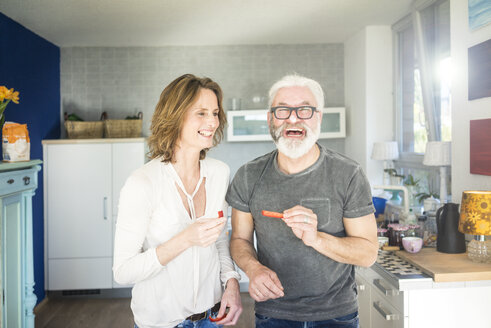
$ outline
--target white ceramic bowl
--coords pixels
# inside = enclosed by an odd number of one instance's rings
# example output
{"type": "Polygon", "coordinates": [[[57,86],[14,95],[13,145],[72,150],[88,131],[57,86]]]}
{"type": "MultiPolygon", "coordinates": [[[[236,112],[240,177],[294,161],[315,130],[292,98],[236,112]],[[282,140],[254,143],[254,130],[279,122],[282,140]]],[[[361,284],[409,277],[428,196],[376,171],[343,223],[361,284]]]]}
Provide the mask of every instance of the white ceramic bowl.
{"type": "Polygon", "coordinates": [[[418,237],[403,237],[402,242],[403,246],[406,251],[412,253],[416,253],[420,251],[422,247],[423,243],[423,239],[418,237]]]}

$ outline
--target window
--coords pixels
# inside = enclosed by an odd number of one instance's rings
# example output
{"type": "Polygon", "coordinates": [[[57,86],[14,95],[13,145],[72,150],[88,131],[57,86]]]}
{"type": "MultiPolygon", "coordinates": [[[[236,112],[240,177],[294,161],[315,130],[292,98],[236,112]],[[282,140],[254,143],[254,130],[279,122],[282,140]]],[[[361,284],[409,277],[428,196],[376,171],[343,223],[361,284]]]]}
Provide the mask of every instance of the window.
{"type": "MultiPolygon", "coordinates": [[[[423,157],[428,140],[439,141],[451,141],[451,77],[452,67],[450,55],[450,5],[449,0],[415,0],[415,12],[396,23],[393,27],[396,49],[395,71],[396,127],[396,137],[399,144],[400,159],[394,164],[400,173],[407,177],[410,173],[419,183],[419,192],[439,194],[439,174],[438,167],[429,167],[422,164],[423,157]]],[[[447,186],[450,186],[449,180],[451,176],[447,176],[447,186]]]]}
{"type": "Polygon", "coordinates": [[[396,84],[397,132],[401,153],[407,155],[424,153],[427,140],[446,141],[451,141],[451,76],[449,0],[444,1],[430,1],[431,5],[424,8],[417,8],[418,19],[412,14],[399,22],[394,26],[397,48],[397,75],[396,84]],[[419,21],[421,27],[415,26],[419,21]],[[417,36],[422,35],[422,40],[417,36]]]}

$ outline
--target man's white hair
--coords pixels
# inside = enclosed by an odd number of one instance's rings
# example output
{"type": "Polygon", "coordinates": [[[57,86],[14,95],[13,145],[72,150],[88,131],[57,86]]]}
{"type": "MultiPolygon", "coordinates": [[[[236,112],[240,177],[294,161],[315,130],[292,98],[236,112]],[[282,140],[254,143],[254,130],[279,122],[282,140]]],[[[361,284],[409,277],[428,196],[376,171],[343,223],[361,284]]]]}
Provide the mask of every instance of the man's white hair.
{"type": "Polygon", "coordinates": [[[293,87],[297,86],[304,87],[308,87],[314,96],[317,103],[317,109],[320,110],[324,107],[324,94],[322,88],[318,82],[314,80],[295,74],[287,75],[282,78],[272,85],[269,91],[269,99],[268,108],[271,108],[272,104],[277,93],[281,88],[288,87],[293,87]]]}

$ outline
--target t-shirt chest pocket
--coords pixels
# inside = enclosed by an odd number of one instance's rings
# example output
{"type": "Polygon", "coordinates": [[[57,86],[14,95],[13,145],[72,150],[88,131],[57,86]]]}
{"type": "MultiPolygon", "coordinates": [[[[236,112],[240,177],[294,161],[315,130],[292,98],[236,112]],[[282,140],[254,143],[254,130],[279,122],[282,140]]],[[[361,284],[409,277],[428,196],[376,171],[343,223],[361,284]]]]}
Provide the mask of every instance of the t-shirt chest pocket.
{"type": "Polygon", "coordinates": [[[336,226],[335,222],[332,222],[331,217],[331,200],[328,198],[310,198],[308,199],[302,199],[300,205],[306,208],[310,209],[317,215],[318,225],[318,230],[324,232],[334,232],[338,230],[336,226]]]}

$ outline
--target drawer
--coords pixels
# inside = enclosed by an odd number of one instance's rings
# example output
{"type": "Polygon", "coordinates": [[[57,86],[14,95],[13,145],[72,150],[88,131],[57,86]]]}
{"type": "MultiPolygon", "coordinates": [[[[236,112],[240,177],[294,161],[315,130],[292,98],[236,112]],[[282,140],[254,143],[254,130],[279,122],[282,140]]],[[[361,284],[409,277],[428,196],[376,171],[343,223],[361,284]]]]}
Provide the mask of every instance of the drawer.
{"type": "Polygon", "coordinates": [[[371,313],[371,327],[382,328],[404,328],[404,321],[405,319],[402,310],[399,310],[392,306],[387,300],[386,296],[385,296],[378,292],[372,292],[371,307],[370,311],[371,313]]]}
{"type": "Polygon", "coordinates": [[[0,173],[0,194],[5,195],[24,191],[37,188],[37,179],[38,169],[34,168],[30,168],[32,169],[13,171],[9,171],[0,173]]]}
{"type": "Polygon", "coordinates": [[[393,306],[397,309],[402,312],[404,311],[404,292],[400,291],[386,280],[379,276],[378,276],[371,279],[371,283],[374,291],[378,293],[383,297],[385,301],[393,306]]]}
{"type": "Polygon", "coordinates": [[[372,269],[365,268],[356,270],[357,275],[362,277],[371,285],[372,289],[372,294],[377,292],[381,294],[387,302],[397,309],[402,312],[404,311],[404,292],[399,290],[399,289],[372,269]]]}
{"type": "Polygon", "coordinates": [[[47,290],[69,290],[92,289],[108,289],[112,288],[113,279],[112,278],[112,258],[94,258],[72,259],[48,259],[48,283],[47,290]]]}

